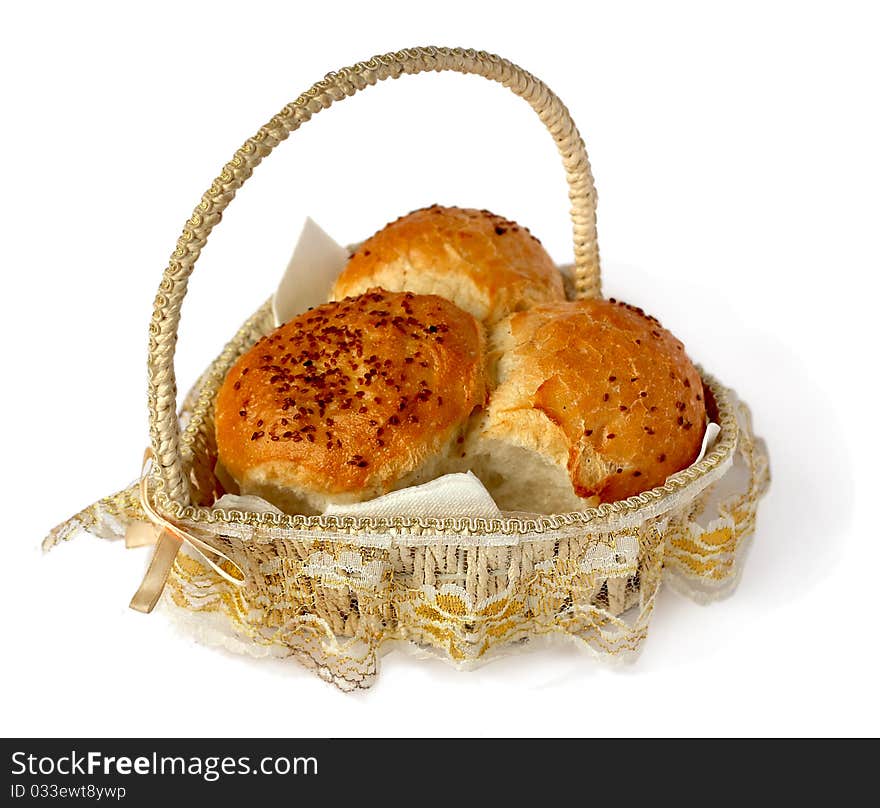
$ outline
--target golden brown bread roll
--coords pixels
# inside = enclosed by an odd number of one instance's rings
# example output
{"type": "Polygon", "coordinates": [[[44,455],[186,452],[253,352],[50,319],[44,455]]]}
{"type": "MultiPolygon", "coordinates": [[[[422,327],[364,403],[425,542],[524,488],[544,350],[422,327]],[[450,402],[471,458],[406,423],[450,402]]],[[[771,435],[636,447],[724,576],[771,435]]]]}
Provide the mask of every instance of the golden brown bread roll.
{"type": "Polygon", "coordinates": [[[258,342],[232,367],[218,394],[215,415],[219,461],[245,494],[257,494],[288,513],[318,513],[330,502],[341,503],[367,500],[393,489],[423,482],[437,476],[436,467],[459,437],[474,409],[485,404],[486,394],[482,330],[472,316],[440,297],[372,290],[361,296],[325,304],[294,318],[258,342]]]}
{"type": "Polygon", "coordinates": [[[562,277],[549,255],[527,229],[490,212],[434,205],[411,213],[388,225],[362,244],[352,256],[334,286],[331,297],[337,299],[357,294],[373,287],[424,294],[435,294],[449,299],[481,321],[493,323],[511,313],[545,301],[564,300],[562,277]]]}
{"type": "Polygon", "coordinates": [[[511,316],[497,325],[490,336],[490,356],[499,380],[486,413],[465,444],[466,458],[503,509],[554,512],[582,509],[592,504],[623,499],[663,483],[669,475],[693,463],[699,451],[705,427],[705,405],[701,379],[679,341],[642,310],[613,300],[587,300],[546,304],[511,316]]]}

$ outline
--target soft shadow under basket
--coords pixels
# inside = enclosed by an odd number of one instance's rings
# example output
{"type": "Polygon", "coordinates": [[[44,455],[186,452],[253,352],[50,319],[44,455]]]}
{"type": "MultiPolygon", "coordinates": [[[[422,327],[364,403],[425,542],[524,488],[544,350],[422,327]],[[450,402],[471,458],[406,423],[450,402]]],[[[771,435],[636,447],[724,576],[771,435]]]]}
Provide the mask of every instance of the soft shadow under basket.
{"type": "Polygon", "coordinates": [[[347,516],[286,516],[211,508],[224,489],[215,475],[214,400],[231,364],[274,326],[268,302],[245,323],[203,375],[178,411],[173,361],[181,305],[193,267],[211,231],[243,182],[275,147],[319,111],[381,80],[429,71],[450,70],[498,81],[528,102],[548,128],[561,154],[569,185],[574,238],[574,296],[600,295],[594,188],[584,144],[564,105],[542,82],[499,56],[469,50],[427,47],[378,56],[328,75],[284,108],[239,149],[199,202],[181,234],[156,296],[149,341],[149,406],[153,465],[141,482],[98,502],[54,530],[43,544],[48,548],[84,529],[104,538],[126,538],[128,545],[158,541],[153,560],[133,605],[147,612],[158,599],[203,640],[251,655],[292,656],[344,689],[369,686],[375,676],[380,652],[396,644],[467,667],[548,636],[566,637],[604,657],[619,657],[636,651],[646,634],[661,579],[701,601],[730,593],[737,582],[748,537],[753,533],[757,502],[770,479],[764,443],[753,436],[747,407],[713,377],[701,370],[710,414],[722,431],[704,458],[658,487],[625,500],[578,512],[530,518],[370,518],[347,516]]]}

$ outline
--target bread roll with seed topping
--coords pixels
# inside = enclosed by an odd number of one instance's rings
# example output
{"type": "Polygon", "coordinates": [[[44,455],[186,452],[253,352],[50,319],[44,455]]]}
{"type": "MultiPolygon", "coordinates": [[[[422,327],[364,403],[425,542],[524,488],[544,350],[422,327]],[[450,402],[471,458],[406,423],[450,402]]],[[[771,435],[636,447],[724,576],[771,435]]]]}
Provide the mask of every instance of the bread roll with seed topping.
{"type": "Polygon", "coordinates": [[[321,513],[327,504],[363,501],[397,488],[421,483],[438,476],[437,466],[462,434],[474,410],[486,403],[486,389],[482,329],[472,316],[441,297],[374,289],[360,296],[322,305],[287,322],[253,346],[230,370],[216,398],[215,423],[219,461],[244,494],[258,495],[288,513],[321,513]]]}
{"type": "Polygon", "coordinates": [[[577,510],[600,503],[620,500],[662,484],[669,475],[692,464],[699,452],[705,427],[706,412],[702,380],[678,340],[640,309],[620,302],[599,299],[545,304],[511,316],[494,327],[489,340],[490,360],[499,381],[483,419],[465,443],[464,454],[502,509],[550,513],[577,510]]]}
{"type": "Polygon", "coordinates": [[[487,211],[434,205],[413,212],[388,225],[362,244],[352,256],[335,283],[331,297],[337,299],[361,293],[370,287],[437,295],[447,298],[482,322],[493,323],[513,312],[522,310],[542,302],[565,300],[562,276],[541,244],[526,228],[487,211]]]}

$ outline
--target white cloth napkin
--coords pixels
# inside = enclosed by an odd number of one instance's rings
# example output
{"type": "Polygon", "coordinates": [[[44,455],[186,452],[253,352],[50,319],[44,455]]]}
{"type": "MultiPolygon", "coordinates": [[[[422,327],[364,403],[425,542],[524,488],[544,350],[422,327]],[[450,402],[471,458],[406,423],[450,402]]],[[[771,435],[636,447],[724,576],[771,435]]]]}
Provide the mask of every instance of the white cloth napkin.
{"type": "Polygon", "coordinates": [[[236,510],[260,513],[272,513],[283,514],[281,510],[260,497],[252,495],[237,495],[227,493],[218,499],[212,507],[213,509],[236,510]]]}
{"type": "Polygon", "coordinates": [[[713,422],[709,422],[706,427],[700,451],[694,463],[701,461],[705,456],[707,452],[714,444],[721,431],[721,429],[719,425],[713,422]]]}
{"type": "Polygon", "coordinates": [[[374,516],[381,517],[414,517],[435,518],[474,517],[499,518],[502,513],[481,481],[471,472],[448,474],[426,483],[392,492],[369,501],[344,505],[330,505],[324,512],[328,515],[374,516]]]}
{"type": "Polygon", "coordinates": [[[273,297],[272,307],[276,327],[310,308],[327,302],[332,285],[345,266],[348,259],[348,251],[341,246],[311,219],[306,218],[285,272],[273,297]]]}
{"type": "MultiPolygon", "coordinates": [[[[499,518],[502,514],[489,493],[477,477],[472,472],[448,474],[423,484],[395,491],[368,501],[341,505],[329,505],[323,514],[340,516],[409,517],[442,518],[469,517],[499,518]]],[[[279,509],[258,496],[226,494],[215,503],[214,508],[241,510],[263,513],[282,513],[279,509]]]]}

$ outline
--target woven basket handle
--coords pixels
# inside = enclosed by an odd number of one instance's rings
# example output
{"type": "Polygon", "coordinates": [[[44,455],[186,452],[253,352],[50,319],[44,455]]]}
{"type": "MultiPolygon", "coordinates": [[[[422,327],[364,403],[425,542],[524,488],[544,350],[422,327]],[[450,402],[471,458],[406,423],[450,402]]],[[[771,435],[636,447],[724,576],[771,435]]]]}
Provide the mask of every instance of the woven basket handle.
{"type": "Polygon", "coordinates": [[[203,196],[185,226],[166,269],[156,297],[150,327],[149,356],[149,391],[150,429],[159,491],[175,502],[186,505],[190,500],[179,451],[179,427],[176,411],[177,390],[173,364],[181,306],[194,265],[211,232],[240,187],[266,155],[316,113],[378,81],[432,70],[476,74],[500,83],[528,101],[553,136],[563,160],[569,186],[574,242],[576,291],[580,298],[600,295],[600,271],[596,236],[595,191],[584,143],[565,106],[540,80],[505,59],[483,52],[455,48],[421,47],[379,56],[329,74],[289,104],[241,146],[203,196]]]}

